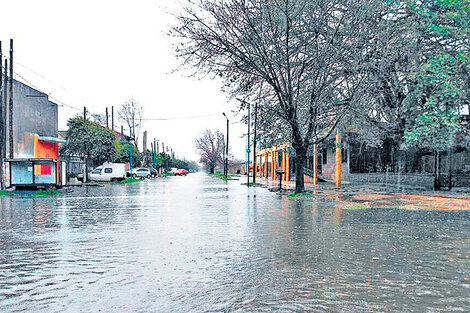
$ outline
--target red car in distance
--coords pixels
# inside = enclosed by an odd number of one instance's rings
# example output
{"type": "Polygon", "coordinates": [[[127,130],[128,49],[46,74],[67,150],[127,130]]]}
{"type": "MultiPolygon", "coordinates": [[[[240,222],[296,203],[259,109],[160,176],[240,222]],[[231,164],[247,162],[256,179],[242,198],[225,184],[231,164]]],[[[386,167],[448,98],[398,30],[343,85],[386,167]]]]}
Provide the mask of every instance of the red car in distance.
{"type": "Polygon", "coordinates": [[[183,169],[179,169],[173,174],[176,176],[186,176],[189,172],[187,170],[183,169]]]}

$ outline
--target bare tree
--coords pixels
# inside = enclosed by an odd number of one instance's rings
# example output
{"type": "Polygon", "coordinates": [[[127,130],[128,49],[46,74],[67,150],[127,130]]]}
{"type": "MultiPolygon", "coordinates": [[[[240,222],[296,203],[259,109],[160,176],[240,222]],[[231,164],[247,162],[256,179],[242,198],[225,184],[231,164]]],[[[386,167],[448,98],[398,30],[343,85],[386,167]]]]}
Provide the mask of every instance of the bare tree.
{"type": "Polygon", "coordinates": [[[255,101],[260,94],[269,101],[260,101],[260,110],[285,124],[286,137],[295,150],[296,172],[296,193],[304,189],[303,173],[308,148],[313,143],[319,143],[327,138],[352,106],[360,102],[362,83],[367,74],[364,70],[373,58],[377,44],[378,27],[387,13],[384,9],[385,1],[335,0],[229,0],[225,1],[203,0],[195,1],[187,0],[183,13],[178,18],[178,24],[169,33],[180,40],[175,48],[177,54],[183,61],[183,65],[197,69],[197,73],[218,76],[225,80],[225,90],[233,96],[243,96],[244,100],[255,101]]]}
{"type": "Polygon", "coordinates": [[[91,113],[90,115],[92,120],[96,123],[104,127],[106,126],[106,116],[105,114],[91,113]]]}
{"type": "Polygon", "coordinates": [[[223,163],[224,140],[224,136],[222,132],[218,129],[213,132],[207,128],[195,142],[196,149],[201,156],[200,162],[201,162],[209,169],[210,173],[214,173],[215,167],[223,163]]]}
{"type": "Polygon", "coordinates": [[[137,147],[138,140],[142,127],[144,110],[142,106],[132,97],[128,100],[127,100],[117,112],[119,120],[126,124],[129,129],[134,141],[134,145],[137,147]]]}

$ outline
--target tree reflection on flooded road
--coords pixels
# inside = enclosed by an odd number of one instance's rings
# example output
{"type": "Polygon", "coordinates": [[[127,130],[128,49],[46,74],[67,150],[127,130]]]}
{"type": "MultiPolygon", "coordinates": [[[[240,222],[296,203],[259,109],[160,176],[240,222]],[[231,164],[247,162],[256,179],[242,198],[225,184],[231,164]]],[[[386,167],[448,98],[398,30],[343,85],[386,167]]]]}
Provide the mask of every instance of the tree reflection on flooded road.
{"type": "Polygon", "coordinates": [[[287,311],[342,312],[428,312],[470,311],[470,211],[407,210],[369,205],[349,205],[360,198],[321,193],[312,198],[288,199],[262,188],[247,188],[238,181],[226,182],[200,174],[192,174],[186,177],[172,177],[133,184],[77,189],[69,195],[56,198],[36,199],[0,198],[0,312],[222,312],[229,311],[258,312],[287,311]]]}

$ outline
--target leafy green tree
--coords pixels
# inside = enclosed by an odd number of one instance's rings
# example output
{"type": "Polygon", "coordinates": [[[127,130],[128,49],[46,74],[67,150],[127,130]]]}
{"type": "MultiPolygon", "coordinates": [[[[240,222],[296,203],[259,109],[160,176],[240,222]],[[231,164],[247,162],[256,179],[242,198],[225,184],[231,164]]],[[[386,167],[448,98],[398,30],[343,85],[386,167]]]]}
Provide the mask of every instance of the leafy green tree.
{"type": "Polygon", "coordinates": [[[75,156],[80,156],[86,163],[91,162],[90,165],[97,166],[107,161],[112,161],[116,152],[115,145],[114,146],[115,137],[114,133],[110,130],[99,125],[100,124],[79,118],[73,118],[68,121],[68,129],[66,135],[67,143],[61,146],[60,151],[61,155],[66,157],[75,156]]]}
{"type": "Polygon", "coordinates": [[[142,155],[134,145],[131,143],[118,141],[115,141],[114,144],[116,151],[116,153],[114,157],[113,162],[120,163],[129,163],[130,161],[130,149],[129,145],[131,145],[132,144],[133,158],[133,168],[138,167],[142,159],[142,155]]]}
{"type": "MultiPolygon", "coordinates": [[[[412,8],[413,13],[419,17],[417,29],[419,42],[425,47],[422,51],[422,61],[413,75],[414,84],[405,102],[408,118],[405,135],[406,143],[434,151],[435,158],[434,175],[434,187],[437,191],[440,187],[439,157],[442,151],[447,150],[449,157],[457,134],[461,129],[462,124],[459,114],[465,105],[468,105],[470,63],[469,61],[470,5],[468,0],[435,0],[420,3],[412,8]]],[[[449,168],[449,190],[451,187],[451,168],[449,168]]]]}

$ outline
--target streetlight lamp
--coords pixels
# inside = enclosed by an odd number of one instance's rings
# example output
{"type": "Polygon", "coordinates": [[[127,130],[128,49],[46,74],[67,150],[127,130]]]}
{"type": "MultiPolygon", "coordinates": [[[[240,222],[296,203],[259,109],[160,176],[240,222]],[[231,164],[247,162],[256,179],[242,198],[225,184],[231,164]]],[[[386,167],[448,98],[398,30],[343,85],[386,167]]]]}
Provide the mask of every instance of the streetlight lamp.
{"type": "Polygon", "coordinates": [[[225,113],[223,111],[222,115],[226,118],[227,122],[226,139],[226,150],[224,164],[225,164],[224,169],[224,177],[227,178],[228,170],[228,160],[229,142],[229,120],[225,113]]]}

